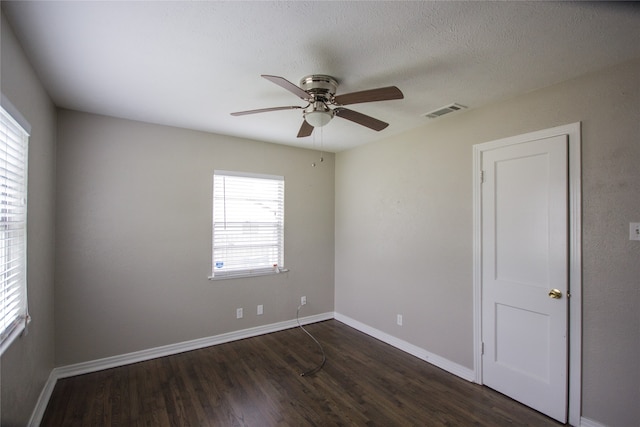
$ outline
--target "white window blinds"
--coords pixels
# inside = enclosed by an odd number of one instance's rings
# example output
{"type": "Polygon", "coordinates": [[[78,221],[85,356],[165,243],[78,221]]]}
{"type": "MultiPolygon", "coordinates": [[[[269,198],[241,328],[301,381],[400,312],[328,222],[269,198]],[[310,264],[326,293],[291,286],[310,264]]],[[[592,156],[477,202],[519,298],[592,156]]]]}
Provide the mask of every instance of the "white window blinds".
{"type": "Polygon", "coordinates": [[[29,318],[27,308],[26,267],[26,224],[27,168],[28,134],[4,109],[0,107],[0,354],[2,354],[11,343],[24,329],[29,318]]]}
{"type": "Polygon", "coordinates": [[[284,238],[284,178],[280,176],[260,175],[221,171],[214,171],[213,210],[213,255],[212,278],[216,279],[278,273],[283,266],[284,238]]]}

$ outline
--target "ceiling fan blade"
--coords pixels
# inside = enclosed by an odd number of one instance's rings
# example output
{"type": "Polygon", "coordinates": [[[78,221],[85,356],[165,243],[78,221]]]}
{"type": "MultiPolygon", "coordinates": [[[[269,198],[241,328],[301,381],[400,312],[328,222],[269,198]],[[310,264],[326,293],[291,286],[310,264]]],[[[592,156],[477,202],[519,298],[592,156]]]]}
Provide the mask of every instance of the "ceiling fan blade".
{"type": "Polygon", "coordinates": [[[309,124],[306,120],[303,120],[303,122],[297,135],[298,138],[309,136],[311,135],[314,129],[314,127],[309,124]]]}
{"type": "Polygon", "coordinates": [[[400,89],[394,86],[387,87],[367,90],[339,95],[334,97],[335,104],[340,105],[346,105],[369,102],[390,100],[397,99],[403,99],[404,97],[400,89]]]}
{"type": "Polygon", "coordinates": [[[232,116],[239,116],[260,113],[274,111],[284,110],[295,109],[300,109],[304,107],[296,106],[284,106],[282,107],[274,107],[259,109],[258,109],[236,112],[231,113],[232,116]]]}
{"type": "Polygon", "coordinates": [[[262,75],[260,76],[276,84],[289,91],[300,98],[304,100],[308,100],[310,98],[309,94],[301,88],[285,79],[283,77],[268,75],[262,75]]]}
{"type": "Polygon", "coordinates": [[[344,108],[334,108],[335,115],[340,117],[351,121],[374,130],[376,131],[380,131],[386,128],[388,124],[372,117],[355,111],[344,108]]]}

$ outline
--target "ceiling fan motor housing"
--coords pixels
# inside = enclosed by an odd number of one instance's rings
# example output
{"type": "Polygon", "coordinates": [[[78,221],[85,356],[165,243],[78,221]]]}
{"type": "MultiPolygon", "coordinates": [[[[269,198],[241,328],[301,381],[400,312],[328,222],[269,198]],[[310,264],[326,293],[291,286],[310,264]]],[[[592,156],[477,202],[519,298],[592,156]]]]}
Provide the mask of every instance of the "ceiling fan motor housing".
{"type": "Polygon", "coordinates": [[[300,87],[312,95],[314,99],[326,102],[330,102],[335,94],[338,86],[336,79],[327,75],[319,75],[316,74],[303,77],[300,82],[300,87]]]}

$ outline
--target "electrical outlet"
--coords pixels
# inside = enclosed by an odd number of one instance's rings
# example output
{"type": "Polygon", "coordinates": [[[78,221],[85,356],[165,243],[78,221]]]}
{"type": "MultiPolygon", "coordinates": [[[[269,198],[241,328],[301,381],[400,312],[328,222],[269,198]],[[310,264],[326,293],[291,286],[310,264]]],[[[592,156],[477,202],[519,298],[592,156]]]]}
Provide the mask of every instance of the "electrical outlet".
{"type": "Polygon", "coordinates": [[[257,315],[262,315],[263,313],[263,306],[262,304],[257,306],[257,315]]]}
{"type": "Polygon", "coordinates": [[[306,305],[307,303],[307,301],[306,296],[302,296],[301,299],[301,305],[306,305]]]}
{"type": "Polygon", "coordinates": [[[632,240],[640,240],[640,223],[630,223],[630,232],[629,239],[632,240]]]}
{"type": "Polygon", "coordinates": [[[238,319],[243,318],[243,308],[237,308],[236,313],[236,318],[238,319]]]}
{"type": "Polygon", "coordinates": [[[403,316],[400,314],[398,314],[397,317],[397,325],[402,326],[403,324],[403,316]]]}

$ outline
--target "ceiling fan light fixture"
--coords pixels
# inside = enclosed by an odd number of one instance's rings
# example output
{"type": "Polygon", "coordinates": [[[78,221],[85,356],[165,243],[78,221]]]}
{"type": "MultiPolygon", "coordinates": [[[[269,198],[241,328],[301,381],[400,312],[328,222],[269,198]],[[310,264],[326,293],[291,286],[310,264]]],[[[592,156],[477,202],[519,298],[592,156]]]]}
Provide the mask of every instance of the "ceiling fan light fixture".
{"type": "Polygon", "coordinates": [[[332,115],[328,112],[320,111],[313,111],[305,114],[305,119],[309,124],[315,128],[325,126],[332,119],[332,115]]]}
{"type": "Polygon", "coordinates": [[[305,108],[304,117],[308,124],[315,128],[325,126],[333,117],[333,111],[326,106],[323,102],[318,101],[313,103],[306,109],[305,108]]]}

